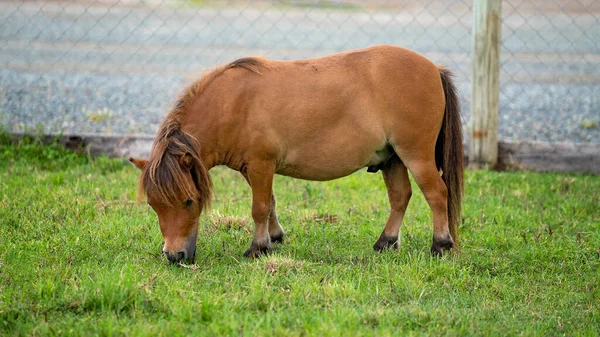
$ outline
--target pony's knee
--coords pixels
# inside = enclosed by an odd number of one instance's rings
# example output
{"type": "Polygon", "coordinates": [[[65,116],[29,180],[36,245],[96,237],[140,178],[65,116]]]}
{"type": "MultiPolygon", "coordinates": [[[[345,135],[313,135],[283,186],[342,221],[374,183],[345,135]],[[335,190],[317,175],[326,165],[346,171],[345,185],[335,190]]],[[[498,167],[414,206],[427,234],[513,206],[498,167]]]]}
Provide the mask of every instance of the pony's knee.
{"type": "Polygon", "coordinates": [[[257,222],[262,222],[269,218],[271,211],[271,205],[268,203],[254,203],[252,207],[252,216],[254,221],[257,222]]]}

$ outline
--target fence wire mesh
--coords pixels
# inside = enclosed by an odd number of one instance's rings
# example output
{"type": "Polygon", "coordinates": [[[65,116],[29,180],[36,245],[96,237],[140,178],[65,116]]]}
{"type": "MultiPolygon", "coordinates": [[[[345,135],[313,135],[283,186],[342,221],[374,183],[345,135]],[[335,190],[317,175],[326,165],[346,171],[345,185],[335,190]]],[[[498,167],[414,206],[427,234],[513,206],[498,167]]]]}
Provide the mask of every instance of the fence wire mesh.
{"type": "MultiPolygon", "coordinates": [[[[153,134],[169,105],[182,86],[200,71],[245,56],[255,55],[276,59],[297,59],[314,57],[377,44],[396,44],[415,50],[437,63],[450,67],[456,75],[463,103],[463,123],[467,126],[471,92],[472,0],[410,1],[406,0],[328,1],[293,0],[278,1],[122,0],[61,1],[1,0],[0,5],[0,122],[11,132],[31,131],[81,133],[153,134]]],[[[499,133],[501,139],[514,139],[600,143],[600,2],[591,0],[503,0],[499,133]]]]}

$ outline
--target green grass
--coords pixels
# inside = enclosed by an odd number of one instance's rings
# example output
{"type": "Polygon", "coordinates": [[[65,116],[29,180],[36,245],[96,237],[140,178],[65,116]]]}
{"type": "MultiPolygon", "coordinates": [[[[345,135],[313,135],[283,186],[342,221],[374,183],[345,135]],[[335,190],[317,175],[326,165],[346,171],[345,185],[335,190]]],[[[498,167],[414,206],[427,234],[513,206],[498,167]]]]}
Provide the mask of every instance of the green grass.
{"type": "Polygon", "coordinates": [[[162,239],[154,212],[144,203],[136,201],[137,170],[121,160],[91,159],[30,140],[11,146],[3,135],[0,141],[0,335],[141,335],[347,336],[352,335],[499,335],[597,335],[600,325],[600,177],[593,176],[480,171],[467,173],[462,229],[462,254],[436,259],[429,256],[432,232],[430,211],[416,187],[403,225],[400,250],[376,254],[371,247],[380,234],[388,212],[386,193],[380,175],[361,172],[337,181],[318,183],[277,177],[275,185],[280,219],[288,234],[285,244],[276,246],[272,256],[252,261],[241,256],[251,242],[250,191],[239,174],[221,168],[211,171],[217,192],[210,214],[202,215],[196,263],[186,268],[168,265],[161,253],[162,239]]]}

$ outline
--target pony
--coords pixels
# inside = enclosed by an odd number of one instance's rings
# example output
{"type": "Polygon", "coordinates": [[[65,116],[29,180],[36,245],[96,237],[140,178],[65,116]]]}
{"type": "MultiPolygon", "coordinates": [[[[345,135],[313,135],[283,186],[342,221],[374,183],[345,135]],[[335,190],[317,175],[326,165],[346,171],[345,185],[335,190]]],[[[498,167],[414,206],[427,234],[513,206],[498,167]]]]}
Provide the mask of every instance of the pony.
{"type": "Polygon", "coordinates": [[[210,204],[212,187],[209,170],[220,164],[240,172],[251,188],[254,235],[250,247],[243,253],[247,257],[258,257],[269,252],[274,242],[283,242],[285,232],[278,220],[272,186],[274,173],[300,179],[322,181],[340,178],[366,167],[369,172],[382,172],[390,204],[390,215],[381,234],[373,247],[377,251],[398,247],[399,230],[412,193],[408,172],[412,175],[433,213],[433,237],[430,252],[440,257],[446,250],[458,249],[458,223],[460,219],[463,184],[464,156],[459,101],[451,72],[447,68],[437,66],[420,54],[401,47],[384,45],[340,53],[320,58],[291,61],[277,61],[256,57],[241,58],[217,68],[189,84],[180,94],[160,125],[148,159],[129,159],[140,170],[139,191],[156,213],[164,241],[163,253],[172,264],[195,259],[199,216],[210,204]]]}

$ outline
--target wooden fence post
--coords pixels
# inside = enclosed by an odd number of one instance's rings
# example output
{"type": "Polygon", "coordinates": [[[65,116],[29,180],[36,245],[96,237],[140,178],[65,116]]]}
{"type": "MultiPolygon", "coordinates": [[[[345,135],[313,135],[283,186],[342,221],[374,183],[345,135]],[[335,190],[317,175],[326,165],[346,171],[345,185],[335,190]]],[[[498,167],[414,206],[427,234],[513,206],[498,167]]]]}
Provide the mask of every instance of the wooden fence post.
{"type": "Polygon", "coordinates": [[[501,0],[473,0],[473,67],[471,113],[469,125],[470,133],[469,167],[477,169],[487,166],[493,167],[497,164],[498,152],[498,108],[499,86],[500,53],[501,43],[501,0]]]}

